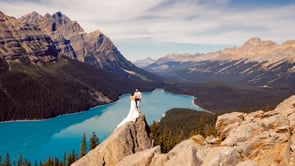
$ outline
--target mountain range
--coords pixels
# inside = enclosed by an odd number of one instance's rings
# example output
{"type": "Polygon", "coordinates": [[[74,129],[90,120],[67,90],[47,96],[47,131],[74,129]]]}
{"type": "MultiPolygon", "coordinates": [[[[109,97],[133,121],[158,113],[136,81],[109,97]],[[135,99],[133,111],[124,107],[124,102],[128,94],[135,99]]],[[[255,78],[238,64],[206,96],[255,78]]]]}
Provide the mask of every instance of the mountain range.
{"type": "Polygon", "coordinates": [[[280,86],[293,86],[295,82],[295,41],[287,41],[281,44],[277,44],[272,41],[263,41],[258,38],[251,38],[241,46],[236,48],[231,48],[220,51],[204,54],[197,54],[193,55],[185,54],[174,54],[168,55],[143,68],[145,69],[174,80],[185,81],[203,82],[210,81],[219,81],[232,84],[250,85],[267,87],[280,86]]]}
{"type": "Polygon", "coordinates": [[[53,117],[61,114],[82,111],[96,105],[108,103],[118,99],[119,95],[132,91],[138,86],[144,91],[161,88],[171,92],[196,96],[195,103],[202,107],[211,111],[225,111],[248,108],[260,108],[271,107],[295,92],[294,59],[295,41],[288,41],[282,44],[277,44],[271,41],[262,41],[258,38],[252,38],[240,47],[204,54],[171,54],[156,61],[150,58],[135,62],[138,66],[146,66],[141,69],[126,59],[108,37],[98,30],[87,34],[79,24],[60,12],[42,15],[35,12],[16,18],[8,16],[0,12],[0,109],[1,114],[0,121],[22,119],[36,119],[53,117]],[[212,102],[216,100],[220,102],[212,102]]]}
{"type": "Polygon", "coordinates": [[[104,35],[103,33],[98,30],[90,33],[86,33],[80,25],[75,21],[73,21],[59,11],[51,15],[50,14],[46,14],[42,16],[36,12],[31,13],[23,16],[18,19],[20,22],[30,24],[38,27],[46,34],[51,37],[60,54],[68,57],[72,59],[78,60],[85,63],[100,69],[103,69],[122,76],[148,80],[155,80],[155,76],[137,67],[125,58],[119,51],[109,38],[104,35]]]}
{"type": "Polygon", "coordinates": [[[108,37],[98,31],[86,33],[78,23],[71,20],[60,12],[58,12],[52,15],[48,14],[42,16],[35,12],[26,15],[18,19],[6,15],[0,11],[0,111],[0,121],[23,119],[36,119],[53,117],[62,114],[76,112],[85,110],[93,106],[108,103],[118,99],[119,95],[132,91],[137,87],[142,87],[142,90],[151,90],[156,87],[155,81],[158,77],[137,67],[129,61],[121,54],[108,37]]]}
{"type": "Polygon", "coordinates": [[[157,60],[152,59],[154,58],[148,57],[146,58],[141,60],[137,60],[133,62],[135,65],[142,68],[147,66],[155,62],[157,60]]]}

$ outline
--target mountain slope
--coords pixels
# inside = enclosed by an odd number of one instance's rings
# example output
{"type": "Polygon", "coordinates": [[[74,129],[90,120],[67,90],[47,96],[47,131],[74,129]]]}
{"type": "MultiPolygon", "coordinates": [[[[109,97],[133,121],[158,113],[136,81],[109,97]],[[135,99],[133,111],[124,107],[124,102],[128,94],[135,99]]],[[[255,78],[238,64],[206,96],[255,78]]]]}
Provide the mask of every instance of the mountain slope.
{"type": "Polygon", "coordinates": [[[53,15],[47,14],[44,17],[35,12],[33,12],[18,19],[22,22],[29,23],[34,25],[38,27],[44,32],[51,37],[56,45],[60,50],[62,54],[69,57],[91,65],[97,68],[106,70],[121,76],[152,81],[158,79],[156,76],[137,67],[125,58],[119,51],[109,38],[99,31],[89,32],[91,33],[86,33],[78,23],[69,19],[69,18],[60,12],[54,13],[53,15]]]}
{"type": "Polygon", "coordinates": [[[46,34],[37,27],[31,24],[23,23],[16,19],[0,12],[0,30],[1,34],[0,57],[0,121],[27,119],[35,119],[48,118],[67,113],[71,113],[85,110],[93,106],[108,103],[118,99],[119,95],[133,91],[137,87],[142,87],[141,90],[152,90],[156,85],[151,82],[146,82],[139,79],[135,79],[127,78],[105,70],[96,68],[61,54],[59,49],[55,45],[53,40],[46,34]]]}
{"type": "Polygon", "coordinates": [[[83,111],[96,105],[106,104],[118,99],[119,95],[132,91],[138,86],[142,86],[142,90],[151,90],[153,85],[138,81],[130,81],[130,80],[99,69],[94,68],[86,64],[73,60],[60,58],[54,63],[46,63],[37,66],[32,64],[12,63],[8,64],[8,63],[0,59],[0,99],[0,113],[1,111],[0,121],[23,119],[39,119],[48,118],[67,113],[83,111]]]}
{"type": "Polygon", "coordinates": [[[146,70],[181,81],[195,81],[199,82],[203,81],[221,81],[226,83],[248,85],[263,86],[267,87],[278,86],[286,86],[291,87],[295,82],[295,41],[288,41],[280,45],[270,41],[262,41],[258,38],[252,38],[240,47],[238,48],[226,49],[222,51],[200,55],[199,54],[188,56],[180,55],[173,58],[169,57],[165,57],[160,59],[155,63],[145,67],[146,70]]]}

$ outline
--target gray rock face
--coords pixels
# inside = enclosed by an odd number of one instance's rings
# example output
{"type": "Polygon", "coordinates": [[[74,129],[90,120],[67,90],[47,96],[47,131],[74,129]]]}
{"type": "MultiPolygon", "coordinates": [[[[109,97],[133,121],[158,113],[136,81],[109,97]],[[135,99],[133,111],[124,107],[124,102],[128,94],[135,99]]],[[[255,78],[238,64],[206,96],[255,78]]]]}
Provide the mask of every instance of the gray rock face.
{"type": "Polygon", "coordinates": [[[70,38],[75,35],[79,35],[79,33],[83,33],[84,31],[82,27],[76,22],[71,20],[60,12],[58,12],[52,15],[48,14],[42,16],[36,12],[32,12],[32,13],[22,16],[19,20],[24,23],[28,23],[34,25],[38,27],[45,33],[51,37],[59,51],[60,54],[71,58],[76,60],[77,56],[76,53],[71,43],[70,38]]]}
{"type": "Polygon", "coordinates": [[[53,42],[49,36],[48,36],[37,27],[35,26],[22,23],[16,19],[8,16],[1,12],[0,13],[0,58],[11,61],[15,61],[19,60],[28,61],[35,63],[42,61],[49,62],[47,61],[52,61],[56,60],[58,52],[53,42]]]}
{"type": "Polygon", "coordinates": [[[43,31],[53,39],[55,44],[60,50],[62,54],[69,57],[89,64],[94,66],[98,68],[102,68],[107,69],[129,65],[130,68],[133,65],[125,59],[119,52],[110,40],[103,34],[99,31],[92,32],[87,34],[80,25],[75,21],[73,21],[66,16],[60,12],[54,13],[53,15],[47,14],[44,17],[35,12],[33,12],[18,19],[25,23],[29,23],[39,27],[43,31]]]}
{"type": "Polygon", "coordinates": [[[152,147],[152,142],[150,138],[150,133],[149,128],[146,122],[144,115],[140,115],[136,122],[129,122],[125,124],[119,128],[115,129],[113,133],[103,142],[93,150],[91,151],[85,156],[71,165],[74,166],[88,166],[86,165],[92,166],[113,165],[117,164],[121,160],[128,155],[148,149],[152,147]]]}
{"type": "Polygon", "coordinates": [[[187,140],[183,141],[174,147],[172,150],[165,154],[161,154],[158,147],[156,147],[142,151],[138,153],[132,154],[120,161],[117,165],[140,166],[138,165],[157,166],[167,165],[176,166],[180,165],[201,166],[218,166],[222,165],[231,166],[268,166],[272,165],[285,166],[295,165],[294,137],[295,115],[295,96],[291,96],[279,105],[272,111],[267,112],[259,111],[247,114],[235,112],[219,116],[216,123],[216,128],[218,131],[218,135],[215,139],[212,135],[206,139],[199,135],[194,136],[187,140]]]}
{"type": "Polygon", "coordinates": [[[131,78],[135,78],[143,80],[156,80],[155,76],[137,67],[125,58],[116,47],[109,38],[99,31],[89,32],[91,33],[86,33],[83,29],[77,22],[72,20],[60,12],[54,13],[53,15],[47,14],[43,16],[35,12],[33,12],[18,19],[24,23],[33,25],[40,28],[44,32],[51,37],[60,54],[61,55],[84,62],[97,68],[106,70],[118,75],[131,78]]]}

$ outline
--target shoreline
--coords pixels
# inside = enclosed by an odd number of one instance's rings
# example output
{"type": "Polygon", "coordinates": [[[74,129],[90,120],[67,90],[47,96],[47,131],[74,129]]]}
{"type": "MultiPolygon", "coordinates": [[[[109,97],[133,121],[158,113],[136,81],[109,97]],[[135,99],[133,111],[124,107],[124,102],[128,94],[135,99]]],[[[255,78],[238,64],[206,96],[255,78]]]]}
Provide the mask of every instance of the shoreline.
{"type": "Polygon", "coordinates": [[[189,96],[193,98],[192,101],[192,105],[197,108],[199,108],[203,111],[209,113],[213,115],[215,115],[215,113],[201,107],[196,104],[195,104],[194,100],[198,98],[197,97],[189,95],[183,94],[177,94],[166,90],[162,88],[156,88],[159,89],[164,90],[166,92],[176,95],[185,96],[189,96]]]}
{"type": "Polygon", "coordinates": [[[199,106],[195,104],[194,99],[195,101],[196,97],[193,97],[192,104],[194,106],[201,109],[205,112],[209,113],[213,115],[215,115],[215,113],[214,113],[199,106]]]}
{"type": "MultiPolygon", "coordinates": [[[[69,113],[58,115],[57,116],[43,119],[23,119],[17,120],[1,121],[0,124],[5,123],[29,122],[36,122],[49,120],[55,118],[62,116],[64,116],[76,114],[82,113],[87,111],[91,109],[97,108],[114,104],[120,100],[123,97],[127,95],[129,95],[129,93],[128,93],[120,95],[116,100],[115,100],[109,103],[104,104],[91,107],[86,110],[84,110],[77,112],[69,113]]],[[[194,101],[196,97],[194,96],[182,94],[176,94],[168,91],[162,88],[155,88],[155,89],[149,92],[142,92],[143,94],[146,93],[153,93],[153,92],[158,90],[167,92],[168,93],[175,95],[183,96],[187,96],[192,97],[192,105],[197,108],[199,108],[202,110],[201,111],[207,112],[211,114],[215,114],[214,113],[202,108],[194,103],[194,101]]],[[[200,110],[196,110],[196,111],[200,111],[200,110]]]]}

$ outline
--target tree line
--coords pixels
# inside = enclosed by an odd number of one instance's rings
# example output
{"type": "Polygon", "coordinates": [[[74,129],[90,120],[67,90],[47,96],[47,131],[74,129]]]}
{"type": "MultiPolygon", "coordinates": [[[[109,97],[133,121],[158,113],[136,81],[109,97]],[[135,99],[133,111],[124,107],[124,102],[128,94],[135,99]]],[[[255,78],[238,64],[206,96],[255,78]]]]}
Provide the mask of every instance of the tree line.
{"type": "Polygon", "coordinates": [[[193,110],[180,108],[176,108],[170,110],[166,112],[165,116],[158,122],[154,122],[151,126],[152,137],[155,145],[161,145],[161,151],[165,153],[172,149],[174,146],[183,140],[195,135],[199,134],[205,137],[211,135],[216,135],[217,133],[215,129],[215,123],[218,116],[205,112],[201,112],[193,110]]]}
{"type": "Polygon", "coordinates": [[[77,61],[69,60],[68,61],[60,60],[55,63],[48,63],[38,66],[30,64],[12,63],[11,66],[11,71],[9,71],[7,63],[0,59],[0,121],[27,119],[42,119],[54,117],[58,115],[83,111],[97,105],[106,104],[104,101],[97,101],[98,96],[95,94],[99,93],[105,96],[112,101],[115,101],[120,95],[131,92],[138,86],[143,87],[142,90],[149,91],[155,88],[155,84],[138,80],[131,80],[111,73],[88,65],[77,61]]]}

